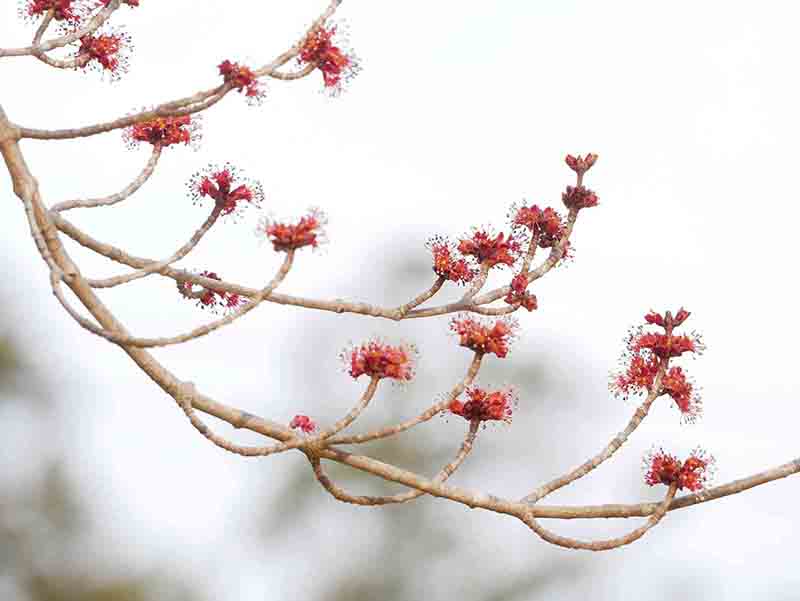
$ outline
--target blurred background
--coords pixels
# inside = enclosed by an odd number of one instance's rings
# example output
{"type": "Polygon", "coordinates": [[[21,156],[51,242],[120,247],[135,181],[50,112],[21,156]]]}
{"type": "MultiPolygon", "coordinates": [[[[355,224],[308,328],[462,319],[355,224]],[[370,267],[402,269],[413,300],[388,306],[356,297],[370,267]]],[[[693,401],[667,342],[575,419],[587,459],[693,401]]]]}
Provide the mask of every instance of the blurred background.
{"type": "MultiPolygon", "coordinates": [[[[636,404],[615,399],[606,391],[627,331],[649,310],[688,308],[709,350],[684,366],[702,387],[706,415],[697,425],[681,425],[676,409],[661,401],[617,457],[580,483],[551,496],[551,503],[636,502],[660,497],[641,482],[640,458],[655,443],[681,454],[700,444],[716,455],[720,484],[797,457],[795,248],[798,195],[784,178],[796,169],[798,87],[794,77],[797,7],[785,2],[642,3],[630,1],[346,3],[340,9],[364,69],[340,98],[327,98],[317,75],[295,83],[270,83],[264,106],[250,108],[234,93],[206,114],[201,149],[167,149],[155,174],[136,196],[116,207],[66,215],[94,236],[149,258],[169,256],[205,217],[184,194],[185,180],[208,163],[231,162],[264,184],[267,211],[292,218],[313,204],[330,214],[329,245],[320,253],[301,252],[283,292],[396,306],[432,283],[426,240],[434,234],[457,236],[477,224],[503,228],[509,205],[517,200],[560,206],[560,191],[573,180],[562,159],[566,153],[600,153],[587,181],[602,205],[583,213],[575,231],[576,259],[533,286],[541,309],[520,316],[522,332],[508,360],[487,360],[478,382],[515,385],[522,398],[512,426],[486,428],[453,483],[516,499],[598,451],[626,423],[636,404]]],[[[795,599],[800,577],[791,567],[800,527],[795,510],[800,480],[792,478],[673,514],[637,544],[605,554],[571,552],[544,544],[515,520],[428,497],[398,507],[362,508],[337,503],[318,486],[300,453],[253,461],[225,454],[191,430],[181,412],[117,348],[80,330],[55,303],[17,201],[4,177],[0,197],[0,500],[0,600],[489,599],[795,599]]],[[[421,353],[417,380],[404,387],[382,387],[358,430],[419,413],[462,377],[470,356],[447,335],[447,318],[398,323],[270,305],[203,339],[154,352],[170,369],[216,399],[284,423],[300,412],[328,423],[348,409],[364,387],[345,375],[337,355],[344,346],[376,334],[417,344],[421,353]]],[[[0,60],[0,102],[12,120],[26,126],[59,128],[89,124],[216,84],[216,65],[226,58],[258,64],[282,51],[321,9],[321,1],[219,4],[175,0],[118,11],[136,43],[128,75],[113,85],[92,74],[56,72],[29,58],[0,60]]],[[[117,132],[84,140],[23,144],[48,203],[118,192],[143,168],[148,149],[128,151],[117,132]]],[[[267,279],[281,259],[250,234],[259,216],[253,211],[238,223],[221,222],[182,265],[255,286],[267,279]]],[[[131,331],[144,336],[180,333],[212,318],[178,296],[170,280],[153,277],[101,295],[131,331]]],[[[466,424],[436,419],[402,437],[363,448],[363,452],[431,475],[457,451],[466,424]]],[[[548,522],[559,533],[587,538],[615,535],[635,527],[632,521],[548,522]]],[[[32,35],[10,2],[0,7],[0,46],[24,46],[32,35]]],[[[396,490],[339,466],[329,466],[330,475],[356,493],[396,490]]],[[[84,273],[99,278],[123,270],[69,244],[84,273]]],[[[247,443],[258,439],[216,423],[218,430],[247,443]]],[[[437,299],[454,299],[460,291],[451,285],[437,299]]]]}

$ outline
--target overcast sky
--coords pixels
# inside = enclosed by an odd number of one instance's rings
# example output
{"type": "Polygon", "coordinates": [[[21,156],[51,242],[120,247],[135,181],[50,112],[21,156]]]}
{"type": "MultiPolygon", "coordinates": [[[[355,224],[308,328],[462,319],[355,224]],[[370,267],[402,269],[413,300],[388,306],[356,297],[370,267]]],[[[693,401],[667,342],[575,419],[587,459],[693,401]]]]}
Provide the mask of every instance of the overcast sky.
{"type": "MultiPolygon", "coordinates": [[[[541,374],[548,397],[531,399],[520,386],[520,417],[509,429],[486,432],[493,442],[477,450],[497,457],[454,478],[458,484],[516,498],[596,452],[626,423],[635,406],[610,398],[605,387],[627,331],[648,310],[687,308],[694,314],[686,325],[703,333],[709,350],[686,366],[703,390],[705,417],[695,426],[680,425],[676,410],[660,402],[620,456],[584,482],[552,497],[554,502],[597,503],[657,498],[641,481],[638,461],[653,442],[683,452],[700,443],[716,456],[720,483],[794,459],[797,453],[796,286],[797,193],[790,181],[798,160],[797,5],[792,2],[687,1],[375,2],[345,1],[337,14],[347,21],[363,70],[339,99],[326,97],[317,74],[296,83],[269,82],[266,103],[250,108],[234,93],[206,114],[201,149],[168,148],[153,179],[121,206],[67,216],[97,237],[154,259],[170,255],[204,218],[183,192],[186,179],[208,163],[230,161],[264,184],[268,211],[292,217],[313,204],[328,212],[330,243],[322,254],[301,253],[284,291],[322,298],[343,297],[396,306],[431,284],[425,240],[433,234],[459,235],[474,225],[503,225],[508,206],[523,199],[560,208],[560,191],[572,179],[562,156],[596,151],[601,157],[587,178],[602,205],[582,213],[574,234],[575,260],[535,285],[540,310],[520,316],[523,331],[511,360],[491,367],[492,379],[514,384],[514,373],[541,374]],[[546,453],[549,462],[531,467],[536,453],[546,453]]],[[[256,471],[282,481],[305,467],[298,457],[252,462],[224,455],[195,435],[173,404],[114,347],[83,332],[56,306],[17,201],[4,180],[0,216],[3,253],[10,258],[19,299],[31,311],[24,338],[67,391],[59,413],[72,454],[68,464],[110,526],[98,540],[124,545],[126,561],[144,566],[169,552],[184,560],[186,573],[206,575],[213,598],[274,599],[316,594],[285,556],[259,560],[241,517],[256,471]],[[218,544],[234,559],[210,576],[218,544]]],[[[54,71],[28,57],[1,61],[0,101],[11,120],[32,127],[76,127],[210,87],[217,82],[216,65],[225,58],[263,64],[290,44],[324,5],[318,0],[224,3],[144,0],[140,9],[117,12],[136,43],[129,74],[113,86],[92,74],[54,71]]],[[[447,319],[395,324],[270,306],[203,340],[155,352],[170,368],[220,400],[284,422],[299,409],[333,418],[360,389],[341,373],[337,358],[340,347],[378,332],[420,344],[420,370],[439,388],[410,387],[390,395],[417,409],[448,388],[464,369],[464,357],[446,336],[447,319]]],[[[800,531],[796,510],[800,480],[791,479],[671,515],[641,541],[623,551],[575,558],[593,571],[588,590],[566,582],[553,589],[554,598],[669,598],[684,583],[695,599],[791,598],[800,578],[790,566],[800,531]]],[[[144,166],[147,150],[129,151],[118,132],[75,142],[24,142],[24,150],[48,203],[118,191],[144,166]]],[[[466,524],[474,561],[493,562],[504,548],[514,569],[572,555],[545,544],[514,520],[436,503],[443,520],[466,524]]],[[[178,297],[167,280],[151,278],[102,295],[131,331],[148,336],[182,332],[208,317],[178,297]]],[[[251,234],[258,216],[252,212],[240,224],[220,223],[184,265],[256,286],[279,260],[251,234]]],[[[0,7],[0,46],[24,45],[31,34],[9,0],[0,7]]],[[[112,275],[123,269],[74,250],[87,276],[112,275]]],[[[326,503],[322,518],[359,526],[357,510],[326,503]]],[[[620,526],[553,523],[561,533],[603,535],[620,526]]],[[[358,544],[338,541],[339,552],[358,555],[358,544]]],[[[36,445],[16,430],[19,445],[36,445]]],[[[424,565],[408,577],[423,579],[424,565]]]]}

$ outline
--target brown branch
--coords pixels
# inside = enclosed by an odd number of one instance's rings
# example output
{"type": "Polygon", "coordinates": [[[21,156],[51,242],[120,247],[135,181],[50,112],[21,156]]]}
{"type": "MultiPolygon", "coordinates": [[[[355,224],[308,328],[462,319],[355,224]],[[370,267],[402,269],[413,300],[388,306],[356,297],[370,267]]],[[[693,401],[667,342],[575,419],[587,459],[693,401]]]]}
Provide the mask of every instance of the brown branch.
{"type": "Polygon", "coordinates": [[[583,541],[558,535],[545,528],[529,513],[522,520],[538,535],[544,540],[558,546],[573,549],[596,551],[610,550],[633,543],[640,538],[661,521],[673,500],[677,490],[677,482],[670,486],[664,500],[660,503],[644,525],[623,536],[611,539],[594,541],[583,541]]]}
{"type": "Polygon", "coordinates": [[[338,436],[329,440],[329,444],[359,444],[384,438],[398,434],[427,421],[447,408],[451,402],[463,392],[465,388],[473,382],[479,371],[483,355],[476,352],[465,376],[451,391],[447,396],[417,416],[399,424],[387,426],[368,433],[348,436],[338,436]]]}
{"type": "MultiPolygon", "coordinates": [[[[333,496],[337,499],[347,503],[368,506],[378,506],[403,503],[416,499],[425,494],[422,490],[414,490],[394,495],[378,496],[352,495],[336,484],[325,474],[319,458],[313,455],[309,455],[309,459],[316,477],[322,486],[333,496]]],[[[471,451],[480,425],[480,421],[471,421],[467,434],[454,460],[443,467],[431,481],[440,483],[446,481],[461,465],[471,451]]]]}
{"type": "Polygon", "coordinates": [[[53,206],[50,210],[53,212],[58,212],[80,207],[81,208],[92,208],[102,206],[110,206],[118,203],[126,199],[135,193],[150,177],[154,171],[162,152],[162,146],[155,144],[152,153],[144,169],[133,181],[120,192],[104,197],[92,199],[83,199],[64,201],[53,206]]]}

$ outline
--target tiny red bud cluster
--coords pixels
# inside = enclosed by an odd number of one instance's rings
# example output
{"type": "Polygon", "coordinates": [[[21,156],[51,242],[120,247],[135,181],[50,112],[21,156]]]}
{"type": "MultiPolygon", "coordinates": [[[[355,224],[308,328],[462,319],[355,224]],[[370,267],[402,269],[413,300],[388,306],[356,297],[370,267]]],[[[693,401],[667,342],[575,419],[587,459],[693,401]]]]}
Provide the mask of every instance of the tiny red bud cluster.
{"type": "Polygon", "coordinates": [[[305,415],[299,414],[293,417],[289,424],[290,428],[299,430],[306,434],[312,434],[317,428],[316,423],[309,417],[305,415]]]}
{"type": "Polygon", "coordinates": [[[598,198],[593,191],[583,186],[567,186],[566,190],[562,195],[562,200],[565,206],[569,209],[580,209],[594,207],[598,205],[598,198]]]}
{"type": "Polygon", "coordinates": [[[706,487],[713,475],[714,459],[701,449],[695,449],[683,463],[673,455],[667,453],[661,449],[654,449],[644,457],[645,483],[651,486],[661,484],[669,486],[677,483],[678,490],[698,491],[706,487]]]}
{"type": "Polygon", "coordinates": [[[272,243],[274,250],[286,252],[308,246],[315,249],[326,241],[324,227],[327,222],[327,218],[324,212],[317,208],[311,208],[306,216],[301,217],[297,223],[291,223],[279,222],[269,217],[263,217],[259,222],[256,232],[259,237],[265,237],[272,243]]]}
{"type": "Polygon", "coordinates": [[[312,64],[322,72],[325,88],[335,95],[341,92],[343,83],[352,79],[360,70],[359,60],[353,53],[343,48],[342,43],[334,40],[340,26],[334,25],[329,27],[321,26],[309,34],[304,41],[298,55],[299,64],[312,64]]]}
{"type": "Polygon", "coordinates": [[[364,375],[380,379],[388,378],[398,381],[410,381],[414,375],[416,349],[409,345],[401,345],[393,346],[375,339],[345,351],[342,356],[348,367],[348,372],[354,379],[364,375]]]}
{"type": "Polygon", "coordinates": [[[195,204],[199,204],[207,196],[214,200],[222,216],[240,214],[244,207],[248,205],[259,206],[263,200],[264,196],[262,188],[260,184],[243,177],[236,168],[231,165],[227,164],[221,168],[214,165],[210,165],[192,176],[187,185],[191,196],[195,204]]]}
{"type": "Polygon", "coordinates": [[[142,142],[163,148],[180,143],[187,145],[196,144],[201,136],[201,117],[193,115],[185,115],[174,117],[162,117],[137,123],[125,130],[124,137],[130,146],[135,146],[142,142]]]}
{"type": "Polygon", "coordinates": [[[230,84],[232,88],[244,94],[250,104],[259,104],[266,95],[254,72],[248,67],[226,59],[218,65],[219,72],[226,84],[230,84]]]}
{"type": "MultiPolygon", "coordinates": [[[[185,298],[196,300],[199,307],[216,312],[220,310],[234,310],[247,303],[246,299],[238,294],[216,289],[195,285],[188,281],[178,281],[177,286],[179,293],[185,298]]],[[[208,271],[202,271],[197,275],[215,280],[222,280],[216,273],[208,271]]]]}
{"type": "Polygon", "coordinates": [[[517,327],[517,322],[511,319],[503,318],[492,321],[484,321],[468,315],[459,315],[452,319],[450,325],[451,330],[459,337],[459,345],[470,349],[477,353],[486,354],[494,354],[499,358],[505,358],[509,351],[510,344],[514,337],[514,332],[517,327]]]}
{"type": "Polygon", "coordinates": [[[507,304],[513,305],[518,304],[530,312],[538,308],[538,301],[535,295],[527,291],[529,280],[527,274],[520,273],[513,278],[509,287],[509,291],[504,300],[507,304]]]}
{"type": "Polygon", "coordinates": [[[470,238],[460,239],[457,249],[462,255],[474,257],[477,262],[492,267],[498,265],[513,266],[519,256],[522,249],[520,242],[511,235],[507,236],[502,232],[494,236],[483,230],[476,230],[470,238]]]}
{"type": "Polygon", "coordinates": [[[576,156],[568,155],[564,158],[567,165],[580,176],[581,176],[592,167],[598,158],[598,155],[590,153],[583,157],[580,155],[576,156]]]}
{"type": "Polygon", "coordinates": [[[490,391],[477,387],[471,387],[466,390],[467,401],[455,399],[450,402],[448,409],[450,413],[460,416],[469,421],[501,421],[511,423],[513,411],[517,403],[516,393],[511,389],[505,389],[490,391]]]}

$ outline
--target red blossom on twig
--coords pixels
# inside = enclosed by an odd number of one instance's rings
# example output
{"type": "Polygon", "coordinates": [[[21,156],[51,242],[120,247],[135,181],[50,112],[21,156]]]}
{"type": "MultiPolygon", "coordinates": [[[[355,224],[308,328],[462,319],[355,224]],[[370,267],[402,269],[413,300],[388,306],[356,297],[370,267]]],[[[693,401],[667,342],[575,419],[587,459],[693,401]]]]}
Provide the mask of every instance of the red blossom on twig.
{"type": "Polygon", "coordinates": [[[248,67],[226,59],[218,65],[219,72],[226,84],[230,84],[232,88],[244,94],[249,104],[258,104],[264,100],[265,93],[254,72],[248,67]]]}
{"type": "Polygon", "coordinates": [[[305,415],[299,414],[293,417],[288,426],[293,429],[298,429],[306,434],[312,434],[317,428],[316,423],[309,417],[305,415]]]}
{"type": "Polygon", "coordinates": [[[517,404],[517,397],[512,388],[490,391],[477,387],[471,387],[466,390],[467,400],[463,402],[458,399],[452,400],[448,406],[449,413],[460,416],[469,421],[502,421],[507,423],[511,422],[513,411],[517,404]]]}
{"type": "Polygon", "coordinates": [[[119,30],[115,30],[105,33],[99,33],[86,35],[80,38],[80,44],[76,54],[76,58],[84,69],[98,69],[103,73],[107,73],[111,75],[112,80],[116,80],[128,70],[128,54],[132,48],[131,38],[128,34],[119,30]]]}
{"type": "Polygon", "coordinates": [[[207,196],[214,200],[217,206],[221,208],[221,215],[239,215],[246,205],[259,206],[264,197],[261,185],[257,182],[244,178],[234,166],[227,164],[221,168],[214,165],[210,165],[192,176],[188,183],[189,192],[195,203],[199,204],[207,196]]]}
{"type": "Polygon", "coordinates": [[[348,372],[353,378],[357,378],[365,374],[371,377],[381,378],[388,378],[398,381],[410,381],[414,376],[416,349],[410,345],[401,345],[393,346],[375,339],[343,351],[342,358],[348,368],[348,372]]]}
{"type": "Polygon", "coordinates": [[[194,115],[184,115],[175,117],[160,117],[147,121],[143,121],[135,124],[125,130],[123,135],[129,146],[136,146],[140,143],[147,143],[164,148],[176,144],[195,145],[201,137],[201,117],[194,115]]]}
{"type": "Polygon", "coordinates": [[[590,153],[583,157],[579,154],[577,157],[569,154],[565,157],[565,161],[570,168],[580,176],[581,176],[593,166],[598,159],[598,155],[590,153]]]}
{"type": "Polygon", "coordinates": [[[514,331],[517,327],[517,322],[510,318],[502,318],[491,321],[484,321],[469,315],[458,315],[451,320],[450,328],[459,338],[459,345],[470,349],[478,353],[487,354],[494,354],[500,358],[505,358],[509,350],[510,344],[514,337],[514,331]]]}
{"type": "Polygon", "coordinates": [[[52,10],[53,18],[56,21],[65,21],[73,23],[80,21],[82,17],[81,15],[80,6],[75,6],[75,0],[28,0],[24,7],[23,16],[31,18],[36,18],[44,15],[52,10]]]}
{"type": "Polygon", "coordinates": [[[674,456],[660,449],[653,449],[644,457],[645,483],[651,486],[662,484],[669,486],[676,483],[679,490],[698,491],[706,487],[713,477],[714,463],[713,457],[701,449],[695,449],[683,463],[674,456]]]}
{"type": "Polygon", "coordinates": [[[506,303],[512,305],[519,304],[527,310],[532,311],[538,309],[538,301],[535,295],[527,291],[529,280],[527,274],[521,273],[515,276],[511,282],[509,291],[504,299],[506,303]]]}
{"type": "Polygon", "coordinates": [[[324,212],[317,208],[311,208],[305,216],[301,217],[297,223],[290,223],[280,222],[268,217],[262,217],[256,229],[256,233],[259,238],[267,238],[272,244],[275,251],[282,251],[295,250],[307,246],[316,249],[327,240],[324,227],[327,223],[327,218],[324,212]]]}
{"type": "Polygon", "coordinates": [[[435,237],[428,242],[427,245],[433,256],[433,271],[439,276],[451,281],[462,284],[472,281],[476,274],[476,269],[472,266],[463,258],[456,259],[453,255],[455,251],[454,245],[448,241],[439,237],[435,237]]]}
{"type": "Polygon", "coordinates": [[[598,205],[598,198],[593,191],[583,186],[567,186],[566,191],[562,195],[562,200],[565,206],[569,209],[580,209],[594,207],[598,205]]]}
{"type": "Polygon", "coordinates": [[[688,380],[682,368],[677,366],[669,369],[662,379],[661,384],[664,393],[669,395],[675,402],[677,406],[683,415],[684,422],[694,422],[702,413],[702,401],[693,383],[688,380]]]}
{"type": "MultiPolygon", "coordinates": [[[[177,287],[180,294],[186,298],[196,300],[199,307],[216,312],[219,310],[234,310],[247,303],[246,299],[238,294],[216,289],[195,285],[188,281],[177,281],[177,287]]],[[[222,279],[216,273],[208,271],[202,271],[198,275],[211,279],[218,280],[222,279]]]]}
{"type": "Polygon", "coordinates": [[[343,39],[335,39],[340,26],[333,25],[328,28],[321,26],[309,34],[303,42],[298,57],[298,63],[303,64],[312,64],[322,72],[325,88],[335,95],[341,92],[343,83],[351,80],[360,70],[360,65],[357,56],[343,47],[343,39]]]}
{"type": "Polygon", "coordinates": [[[491,267],[498,265],[513,266],[520,254],[522,247],[518,240],[512,235],[507,236],[502,232],[493,237],[484,230],[476,230],[470,238],[460,239],[457,249],[462,255],[474,257],[477,262],[491,267]]]}

